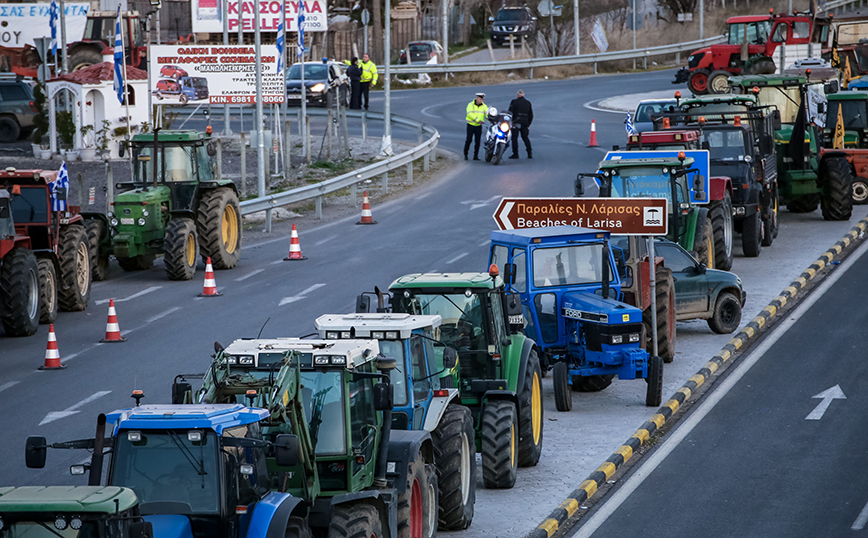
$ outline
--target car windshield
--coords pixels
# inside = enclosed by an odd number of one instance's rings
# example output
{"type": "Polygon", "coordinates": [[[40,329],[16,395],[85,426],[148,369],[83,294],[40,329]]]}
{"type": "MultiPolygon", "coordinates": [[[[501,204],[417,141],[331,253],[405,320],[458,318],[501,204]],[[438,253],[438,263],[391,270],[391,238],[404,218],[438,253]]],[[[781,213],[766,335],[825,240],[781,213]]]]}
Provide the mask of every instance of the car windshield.
{"type": "Polygon", "coordinates": [[[30,223],[44,223],[48,221],[48,201],[45,188],[39,187],[32,187],[20,186],[21,194],[11,197],[12,220],[17,224],[30,223]]]}
{"type": "Polygon", "coordinates": [[[478,294],[469,292],[469,296],[465,294],[418,294],[409,298],[404,298],[397,294],[399,303],[398,308],[403,312],[426,315],[440,315],[442,319],[441,330],[441,342],[456,349],[481,349],[481,343],[484,339],[483,304],[478,294]],[[471,336],[476,338],[471,342],[471,336]]]}
{"type": "MultiPolygon", "coordinates": [[[[125,431],[120,432],[117,437],[109,484],[133,489],[142,505],[150,503],[179,503],[186,506],[186,510],[193,514],[218,514],[220,506],[220,488],[217,439],[214,431],[196,430],[202,436],[200,441],[191,440],[187,431],[162,430],[150,431],[125,431]],[[141,440],[135,440],[137,434],[141,440]]],[[[177,510],[169,513],[184,513],[185,506],[179,506],[177,510]]]]}
{"type": "Polygon", "coordinates": [[[527,12],[523,9],[514,9],[510,10],[502,9],[497,12],[495,19],[497,21],[524,21],[529,19],[527,12]]]}
{"type": "MultiPolygon", "coordinates": [[[[538,288],[546,287],[579,285],[597,283],[601,282],[603,278],[603,266],[602,261],[603,247],[601,243],[588,244],[549,248],[538,248],[534,250],[532,255],[533,285],[538,288]]],[[[610,268],[609,280],[612,280],[610,268]]]]}
{"type": "Polygon", "coordinates": [[[194,77],[196,78],[192,78],[192,86],[198,88],[207,88],[207,80],[203,77],[194,77]]]}
{"type": "Polygon", "coordinates": [[[346,451],[346,434],[343,392],[342,369],[331,371],[301,371],[301,390],[307,419],[309,423],[311,436],[315,443],[315,455],[343,455],[346,451]]]}
{"type": "Polygon", "coordinates": [[[429,53],[432,47],[427,44],[411,44],[409,47],[410,52],[417,54],[429,53]]]}
{"type": "Polygon", "coordinates": [[[868,128],[868,120],[866,120],[866,100],[858,100],[854,101],[829,101],[826,123],[827,128],[834,129],[837,124],[838,112],[840,108],[845,129],[864,129],[868,128]]]}
{"type": "MultiPolygon", "coordinates": [[[[305,80],[326,80],[328,77],[328,66],[321,64],[304,64],[304,72],[305,80]]],[[[301,80],[301,64],[293,64],[290,68],[287,78],[287,80],[301,80]]]]}
{"type": "MultiPolygon", "coordinates": [[[[672,204],[672,195],[670,183],[670,176],[667,172],[665,175],[659,167],[639,167],[624,167],[618,170],[618,174],[613,175],[612,184],[612,196],[629,198],[646,197],[666,198],[672,204]]],[[[679,178],[677,191],[678,203],[686,201],[686,190],[683,178],[679,178]]]]}

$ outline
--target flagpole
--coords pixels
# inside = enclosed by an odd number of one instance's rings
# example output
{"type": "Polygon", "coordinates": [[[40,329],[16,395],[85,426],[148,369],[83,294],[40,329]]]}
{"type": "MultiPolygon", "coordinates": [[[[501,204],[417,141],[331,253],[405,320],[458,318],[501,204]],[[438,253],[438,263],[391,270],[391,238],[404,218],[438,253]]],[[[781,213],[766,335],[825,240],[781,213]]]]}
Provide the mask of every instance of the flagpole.
{"type": "Polygon", "coordinates": [[[126,65],[126,59],[125,55],[123,19],[120,10],[120,5],[119,3],[118,14],[121,42],[123,77],[123,90],[126,113],[127,133],[127,149],[129,154],[129,158],[131,177],[131,181],[133,176],[133,162],[130,142],[131,138],[130,113],[129,111],[128,80],[126,65]]]}
{"type": "Polygon", "coordinates": [[[302,146],[304,156],[307,162],[310,163],[309,135],[307,129],[306,104],[306,89],[304,71],[305,52],[304,49],[304,36],[303,31],[305,7],[303,3],[304,0],[299,0],[298,9],[302,17],[297,17],[299,40],[298,47],[300,54],[301,88],[301,119],[302,123],[300,127],[302,134],[303,145],[302,146]]]}
{"type": "MultiPolygon", "coordinates": [[[[281,115],[279,125],[281,126],[285,125],[287,114],[286,81],[284,75],[287,69],[287,53],[288,45],[286,37],[287,33],[286,8],[286,3],[282,0],[281,13],[281,24],[283,36],[283,47],[280,52],[281,58],[280,64],[283,72],[278,73],[278,77],[282,80],[283,90],[283,100],[280,106],[280,113],[281,115]]],[[[279,144],[283,149],[283,164],[288,162],[286,156],[289,148],[284,146],[282,137],[279,144]]],[[[284,179],[289,179],[289,174],[288,167],[284,166],[284,179]]]]}

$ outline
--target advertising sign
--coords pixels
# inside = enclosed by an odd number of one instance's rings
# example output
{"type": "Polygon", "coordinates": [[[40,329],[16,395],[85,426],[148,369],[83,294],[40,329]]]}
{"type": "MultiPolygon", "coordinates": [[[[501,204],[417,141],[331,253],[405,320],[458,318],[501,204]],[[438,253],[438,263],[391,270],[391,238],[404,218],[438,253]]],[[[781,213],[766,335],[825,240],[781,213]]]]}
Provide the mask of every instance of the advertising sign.
{"type": "MultiPolygon", "coordinates": [[[[41,37],[51,37],[51,32],[49,15],[50,3],[12,4],[6,3],[0,4],[0,46],[15,48],[21,48],[27,45],[35,46],[35,39],[41,37]]],[[[79,41],[83,38],[86,22],[86,16],[90,3],[65,3],[66,34],[67,42],[79,41]]],[[[58,29],[58,40],[60,38],[58,29]]]]}
{"type": "Polygon", "coordinates": [[[570,226],[606,230],[615,234],[628,235],[666,235],[668,222],[667,213],[667,200],[663,198],[503,198],[492,216],[500,230],[507,230],[559,226],[570,226]]]}
{"type": "MultiPolygon", "coordinates": [[[[710,159],[708,150],[684,150],[686,157],[694,159],[694,163],[691,168],[698,169],[700,174],[705,178],[703,190],[704,194],[703,198],[696,198],[696,192],[693,188],[693,179],[695,174],[689,174],[687,177],[687,184],[690,190],[691,201],[696,204],[706,204],[710,202],[710,159]]],[[[607,153],[605,160],[636,159],[667,158],[677,158],[679,151],[612,151],[607,153]]],[[[668,188],[663,191],[668,193],[668,188]]]]}
{"type": "MultiPolygon", "coordinates": [[[[190,4],[192,17],[192,31],[198,33],[223,33],[223,5],[225,1],[228,12],[228,27],[230,33],[237,33],[238,27],[239,3],[241,10],[243,32],[254,32],[254,0],[192,0],[190,4]]],[[[298,0],[259,0],[260,30],[264,32],[276,32],[281,21],[281,6],[286,10],[287,32],[297,32],[298,0]]],[[[305,32],[323,32],[328,30],[327,9],[325,0],[304,0],[305,32]]]]}
{"type": "Polygon", "coordinates": [[[593,27],[592,34],[592,38],[595,44],[600,52],[606,52],[608,48],[608,44],[603,27],[598,18],[593,27]]]}
{"type": "MultiPolygon", "coordinates": [[[[178,104],[254,104],[256,96],[254,46],[182,45],[151,46],[149,57],[149,68],[151,76],[151,91],[155,103],[178,104]]],[[[281,103],[285,98],[285,85],[283,74],[276,71],[278,55],[276,45],[262,45],[262,92],[264,104],[281,103]]]]}

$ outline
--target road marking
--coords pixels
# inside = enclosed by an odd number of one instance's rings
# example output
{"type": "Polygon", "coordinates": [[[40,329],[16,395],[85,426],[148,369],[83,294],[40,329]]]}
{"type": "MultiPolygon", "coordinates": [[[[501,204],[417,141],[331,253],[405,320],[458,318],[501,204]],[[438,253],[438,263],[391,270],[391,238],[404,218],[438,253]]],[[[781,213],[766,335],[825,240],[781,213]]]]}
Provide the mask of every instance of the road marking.
{"type": "Polygon", "coordinates": [[[589,102],[583,104],[583,107],[591,110],[602,112],[613,113],[623,115],[627,112],[617,110],[607,109],[594,106],[592,103],[598,103],[599,100],[595,101],[589,102]]]}
{"type": "Polygon", "coordinates": [[[19,381],[12,381],[6,383],[2,385],[0,385],[0,392],[1,392],[19,383],[19,381]]]}
{"type": "Polygon", "coordinates": [[[489,205],[496,200],[498,200],[501,198],[500,194],[492,197],[487,200],[482,201],[478,200],[467,200],[460,202],[463,205],[471,205],[470,210],[475,210],[475,209],[489,205]]]}
{"type": "Polygon", "coordinates": [[[73,415],[79,412],[77,409],[112,392],[110,391],[99,391],[62,411],[54,412],[49,412],[40,423],[39,426],[73,415]]]}
{"type": "Polygon", "coordinates": [[[485,247],[489,246],[490,242],[490,239],[486,239],[485,241],[479,244],[479,247],[485,247]]]}
{"type": "Polygon", "coordinates": [[[257,269],[245,275],[235,279],[236,282],[243,281],[264,271],[264,269],[257,269]]]}
{"type": "Polygon", "coordinates": [[[577,538],[589,538],[614,513],[645,480],[717,405],[751,368],[804,314],[808,310],[867,252],[865,243],[854,254],[841,263],[838,269],[830,274],[825,281],[798,306],[792,315],[783,320],[778,328],[739,364],[735,365],[735,370],[695,408],[694,412],[678,425],[669,438],[664,441],[621,487],[592,514],[573,536],[577,538]]]}
{"type": "MultiPolygon", "coordinates": [[[[130,296],[124,298],[118,299],[114,299],[114,303],[125,302],[137,298],[162,288],[162,286],[152,286],[130,296]]],[[[109,304],[110,299],[105,299],[103,300],[99,300],[95,302],[95,305],[109,304]]]]}
{"type": "Polygon", "coordinates": [[[276,260],[270,263],[270,265],[276,265],[281,263],[286,260],[280,259],[278,260],[276,260]]]}
{"type": "Polygon", "coordinates": [[[152,317],[147,319],[145,323],[151,323],[169,315],[181,309],[181,307],[172,307],[163,312],[152,317]]]}
{"type": "Polygon", "coordinates": [[[436,105],[431,105],[422,109],[421,112],[423,115],[434,118],[441,118],[441,116],[434,114],[429,113],[428,110],[442,105],[438,104],[436,105]]]}
{"type": "Polygon", "coordinates": [[[315,243],[314,246],[319,246],[326,243],[331,241],[339,237],[338,235],[332,235],[320,241],[315,243]]]}
{"type": "Polygon", "coordinates": [[[451,264],[463,258],[469,254],[469,253],[466,252],[461,254],[446,262],[446,264],[451,264]]]}
{"type": "Polygon", "coordinates": [[[859,514],[854,523],[851,527],[851,530],[862,530],[868,522],[868,505],[867,503],[859,514]]]}
{"type": "Polygon", "coordinates": [[[418,201],[423,199],[427,197],[432,193],[429,192],[427,192],[423,194],[414,198],[414,200],[416,200],[418,201]]]}
{"type": "Polygon", "coordinates": [[[820,399],[822,400],[808,416],[806,416],[805,420],[820,420],[830,405],[833,399],[846,399],[846,397],[838,384],[812,397],[812,399],[820,399]]]}
{"type": "Polygon", "coordinates": [[[322,287],[327,285],[323,283],[315,284],[304,290],[297,295],[293,296],[285,297],[280,301],[278,306],[283,306],[283,305],[292,303],[306,298],[306,295],[322,287]]]}

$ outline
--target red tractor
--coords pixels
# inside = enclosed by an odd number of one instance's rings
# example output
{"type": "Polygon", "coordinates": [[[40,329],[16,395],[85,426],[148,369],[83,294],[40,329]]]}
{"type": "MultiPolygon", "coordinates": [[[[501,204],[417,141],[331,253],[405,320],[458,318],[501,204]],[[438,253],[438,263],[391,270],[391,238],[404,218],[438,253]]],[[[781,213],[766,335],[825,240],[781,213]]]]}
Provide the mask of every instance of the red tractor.
{"type": "Polygon", "coordinates": [[[728,43],[712,45],[694,52],[689,58],[687,67],[679,70],[673,83],[677,84],[686,82],[691,92],[697,95],[709,93],[718,94],[731,92],[727,81],[728,77],[743,74],[772,74],[777,71],[773,55],[780,45],[806,45],[816,41],[819,47],[821,30],[828,27],[830,18],[815,18],[809,14],[776,15],[770,10],[769,16],[739,16],[728,19],[728,43]],[[814,34],[818,38],[812,40],[814,34]]]}
{"type": "Polygon", "coordinates": [[[0,189],[0,320],[7,336],[29,336],[37,331],[39,320],[39,287],[37,259],[32,250],[30,238],[16,233],[12,216],[10,192],[5,189],[0,189]]]}

